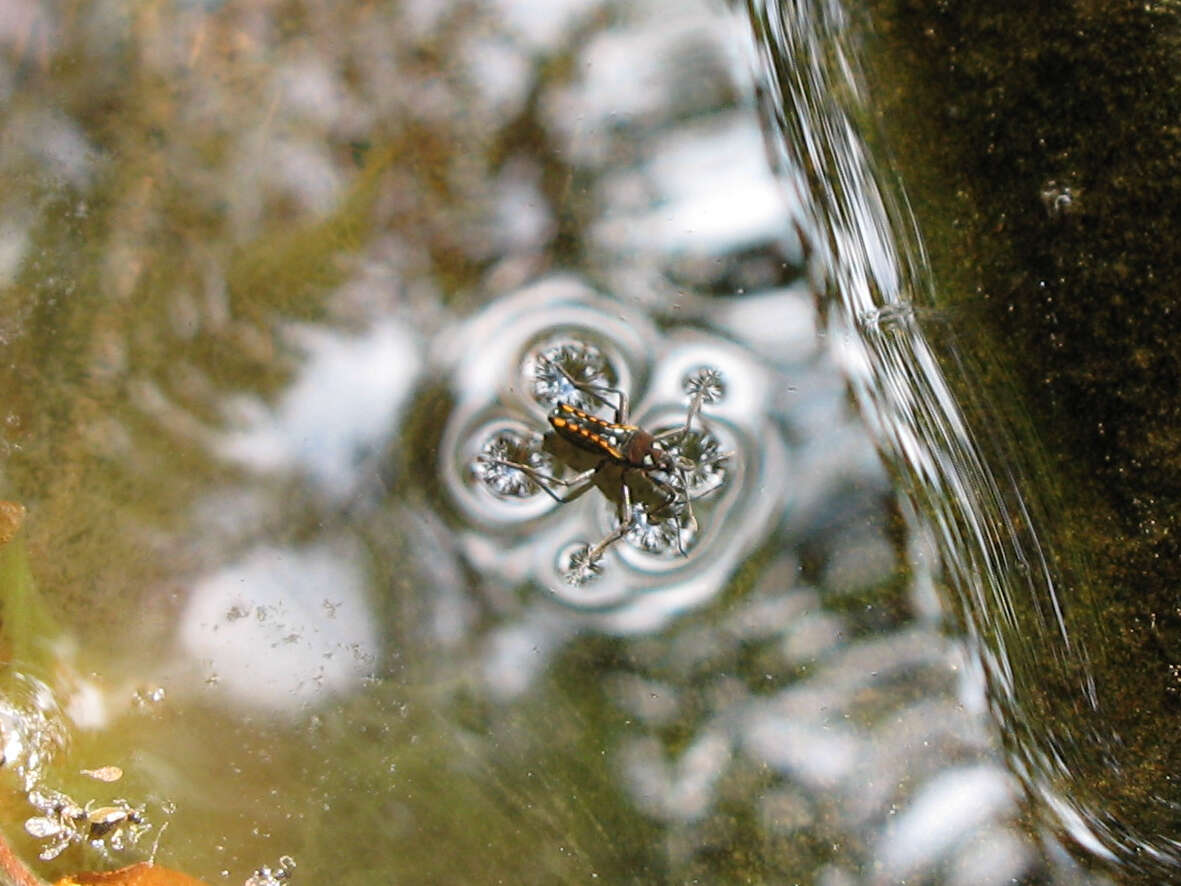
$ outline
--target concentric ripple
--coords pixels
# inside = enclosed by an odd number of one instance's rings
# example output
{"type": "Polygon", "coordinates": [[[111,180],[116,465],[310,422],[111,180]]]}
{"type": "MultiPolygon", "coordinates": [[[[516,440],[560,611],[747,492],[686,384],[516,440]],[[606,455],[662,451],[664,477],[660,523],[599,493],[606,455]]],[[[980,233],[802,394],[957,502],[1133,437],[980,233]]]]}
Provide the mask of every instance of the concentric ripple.
{"type": "Polygon", "coordinates": [[[476,569],[509,582],[533,581],[570,606],[614,611],[613,618],[637,625],[704,601],[717,592],[745,556],[775,525],[785,499],[788,454],[778,428],[769,416],[773,399],[766,369],[743,347],[694,329],[662,333],[643,314],[565,278],[545,281],[497,301],[471,319],[454,342],[449,376],[456,404],[443,433],[440,458],[445,484],[466,525],[460,530],[465,554],[476,569]],[[670,461],[653,468],[623,470],[556,437],[546,418],[557,403],[567,403],[609,422],[625,411],[628,423],[651,432],[670,461]]]}

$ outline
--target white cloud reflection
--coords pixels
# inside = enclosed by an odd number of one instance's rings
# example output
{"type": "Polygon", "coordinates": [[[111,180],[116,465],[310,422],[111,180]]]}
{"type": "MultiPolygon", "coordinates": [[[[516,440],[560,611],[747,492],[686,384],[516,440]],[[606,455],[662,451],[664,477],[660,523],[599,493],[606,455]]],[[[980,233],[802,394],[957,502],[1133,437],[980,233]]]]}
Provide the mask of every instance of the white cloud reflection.
{"type": "Polygon", "coordinates": [[[257,399],[242,399],[236,403],[245,427],[221,436],[214,444],[220,455],[255,470],[269,472],[300,470],[306,472],[324,493],[339,499],[348,498],[363,475],[357,468],[366,456],[376,451],[396,427],[396,418],[417,379],[422,360],[418,346],[404,327],[390,320],[359,336],[348,336],[321,328],[301,327],[296,333],[298,342],[308,355],[307,361],[276,407],[270,408],[257,399]]]}
{"type": "Polygon", "coordinates": [[[328,694],[338,694],[357,688],[373,669],[379,645],[378,631],[366,597],[366,579],[360,559],[350,546],[321,545],[299,550],[260,546],[239,561],[197,580],[179,626],[180,643],[192,659],[200,663],[209,690],[240,706],[290,714],[328,694]]]}

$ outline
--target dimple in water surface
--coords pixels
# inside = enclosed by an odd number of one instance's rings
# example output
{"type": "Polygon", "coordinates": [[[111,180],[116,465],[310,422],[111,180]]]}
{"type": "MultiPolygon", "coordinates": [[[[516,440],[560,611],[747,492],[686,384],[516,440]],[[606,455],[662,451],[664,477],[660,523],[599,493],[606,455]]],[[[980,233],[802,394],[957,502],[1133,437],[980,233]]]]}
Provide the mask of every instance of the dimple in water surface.
{"type": "Polygon", "coordinates": [[[686,543],[693,540],[697,527],[691,502],[715,490],[725,482],[725,463],[732,453],[723,453],[712,434],[694,429],[694,421],[702,422],[701,405],[719,400],[725,394],[721,374],[713,367],[702,367],[685,379],[684,390],[689,396],[684,422],[653,433],[629,422],[629,402],[626,393],[605,383],[614,373],[597,348],[576,340],[549,347],[526,362],[532,369],[534,398],[553,407],[548,417],[553,433],[578,449],[601,457],[597,465],[572,476],[561,476],[547,463],[540,447],[509,439],[501,432],[488,439],[473,460],[472,471],[493,493],[503,497],[525,497],[541,491],[563,504],[583,495],[609,465],[621,472],[617,495],[608,494],[616,506],[616,526],[595,544],[584,544],[563,556],[562,574],[568,583],[580,586],[603,573],[603,556],[620,539],[647,553],[662,554],[674,550],[687,557],[686,543]],[[629,474],[642,475],[648,487],[633,503],[629,474]],[[596,409],[612,409],[611,419],[598,414],[596,409]]]}
{"type": "Polygon", "coordinates": [[[493,492],[500,496],[510,498],[528,498],[538,493],[541,489],[529,472],[547,473],[553,470],[552,460],[540,450],[540,437],[527,438],[511,431],[499,431],[488,438],[483,445],[479,454],[473,461],[471,467],[473,474],[493,492]],[[528,471],[509,466],[514,464],[527,465],[528,471]]]}

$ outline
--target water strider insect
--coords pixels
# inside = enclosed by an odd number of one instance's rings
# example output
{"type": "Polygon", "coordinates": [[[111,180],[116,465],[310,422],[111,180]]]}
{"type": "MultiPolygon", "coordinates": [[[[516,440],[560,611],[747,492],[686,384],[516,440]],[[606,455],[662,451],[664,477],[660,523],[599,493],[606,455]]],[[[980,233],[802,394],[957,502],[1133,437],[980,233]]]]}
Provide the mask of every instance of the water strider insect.
{"type": "MultiPolygon", "coordinates": [[[[604,457],[600,464],[568,481],[551,479],[563,485],[577,485],[591,480],[606,463],[613,463],[626,469],[634,469],[647,473],[649,481],[669,494],[661,510],[672,505],[680,498],[687,507],[690,502],[684,472],[691,464],[680,465],[660,445],[660,440],[681,432],[680,427],[656,436],[636,425],[623,424],[622,407],[617,412],[616,421],[608,421],[564,402],[558,402],[548,418],[550,425],[562,437],[581,449],[604,457]],[[677,490],[655,472],[681,478],[681,486],[677,490]]],[[[626,482],[622,488],[623,496],[628,496],[626,482]]]]}
{"type": "MultiPolygon", "coordinates": [[[[685,557],[683,532],[697,528],[691,502],[718,487],[715,483],[695,496],[689,476],[719,478],[722,465],[732,453],[719,453],[716,448],[700,445],[706,434],[698,434],[696,460],[681,453],[694,447],[686,446],[703,403],[721,398],[721,373],[706,367],[685,381],[690,400],[684,423],[656,434],[628,422],[629,407],[627,395],[620,389],[576,379],[559,361],[542,354],[537,357],[539,371],[561,377],[567,386],[567,399],[556,399],[547,420],[556,435],[580,450],[600,457],[594,466],[566,479],[542,469],[544,462],[534,453],[518,447],[519,458],[510,458],[505,440],[492,440],[476,458],[477,465],[505,469],[525,479],[524,483],[497,476],[497,488],[503,493],[519,495],[530,481],[560,504],[584,495],[609,465],[619,469],[617,527],[596,544],[580,547],[571,557],[565,577],[571,584],[582,584],[601,573],[604,552],[619,539],[634,536],[637,545],[651,551],[664,550],[671,544],[685,557]],[[642,474],[661,500],[653,505],[641,499],[633,506],[629,473],[642,474]],[[567,401],[576,398],[585,403],[598,402],[613,410],[613,418],[609,420],[567,401]]],[[[570,346],[555,352],[564,355],[570,346]]]]}

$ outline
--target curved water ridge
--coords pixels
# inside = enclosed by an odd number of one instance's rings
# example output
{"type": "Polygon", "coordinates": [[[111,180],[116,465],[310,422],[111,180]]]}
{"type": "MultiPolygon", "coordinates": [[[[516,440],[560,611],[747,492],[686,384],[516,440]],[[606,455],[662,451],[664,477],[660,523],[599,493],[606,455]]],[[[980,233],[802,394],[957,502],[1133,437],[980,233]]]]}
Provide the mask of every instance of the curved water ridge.
{"type": "Polygon", "coordinates": [[[947,367],[957,374],[955,390],[975,389],[949,334],[948,319],[929,309],[931,275],[906,201],[883,187],[856,120],[868,118],[863,76],[849,38],[852,25],[839,3],[822,2],[759,5],[754,16],[764,34],[765,112],[783,180],[798,198],[796,223],[811,251],[811,272],[827,295],[823,308],[827,328],[861,411],[877,440],[902,473],[913,504],[912,533],[932,536],[938,550],[938,563],[917,562],[916,567],[935,571],[956,595],[970,640],[987,676],[992,707],[1006,735],[1011,765],[1057,827],[1095,856],[1129,865],[1172,868],[1179,860],[1172,835],[1145,832],[1134,818],[1112,815],[1099,784],[1111,775],[1118,734],[1106,724],[1090,658],[1076,619],[1092,618],[1082,605],[1070,606],[1053,556],[1038,537],[1039,513],[1000,421],[986,402],[963,403],[948,382],[947,367]],[[990,422],[988,436],[978,435],[980,415],[990,422]]]}
{"type": "Polygon", "coordinates": [[[769,370],[746,348],[702,329],[660,329],[640,308],[600,294],[574,277],[553,277],[494,301],[473,317],[442,347],[451,366],[449,385],[455,400],[442,434],[439,469],[452,503],[467,526],[461,537],[466,557],[479,571],[514,582],[531,580],[571,607],[609,611],[612,624],[634,630],[654,628],[670,614],[705,602],[720,590],[739,564],[777,525],[791,488],[788,450],[771,412],[776,406],[769,370]],[[565,443],[548,420],[564,403],[588,429],[621,427],[616,436],[652,432],[658,451],[674,459],[663,469],[623,468],[616,457],[565,443]]]}

